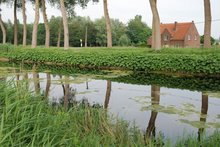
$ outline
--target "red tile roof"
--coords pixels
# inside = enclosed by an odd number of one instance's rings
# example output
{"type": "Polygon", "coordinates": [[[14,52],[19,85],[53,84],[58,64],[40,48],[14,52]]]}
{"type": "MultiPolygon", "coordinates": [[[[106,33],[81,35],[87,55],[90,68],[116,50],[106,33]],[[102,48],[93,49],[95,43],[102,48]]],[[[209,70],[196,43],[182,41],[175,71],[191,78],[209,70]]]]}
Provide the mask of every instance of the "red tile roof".
{"type": "Polygon", "coordinates": [[[171,40],[184,40],[186,34],[190,27],[193,23],[194,22],[188,22],[186,23],[177,23],[161,24],[160,26],[160,30],[161,34],[163,33],[165,29],[167,29],[171,35],[172,36],[171,40]],[[176,24],[176,28],[175,30],[175,26],[176,24]]]}

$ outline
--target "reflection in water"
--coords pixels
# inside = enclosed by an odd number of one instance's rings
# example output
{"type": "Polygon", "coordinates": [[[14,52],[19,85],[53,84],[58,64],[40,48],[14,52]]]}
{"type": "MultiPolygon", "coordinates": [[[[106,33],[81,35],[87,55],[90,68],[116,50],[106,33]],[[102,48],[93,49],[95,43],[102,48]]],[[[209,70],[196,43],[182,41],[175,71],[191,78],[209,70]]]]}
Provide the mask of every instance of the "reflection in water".
{"type": "Polygon", "coordinates": [[[49,95],[50,88],[51,84],[51,77],[50,73],[46,73],[47,80],[45,94],[46,99],[49,95]]]}
{"type": "Polygon", "coordinates": [[[63,97],[59,98],[59,102],[57,103],[58,102],[53,102],[53,105],[56,105],[63,104],[65,108],[71,107],[72,106],[76,103],[76,99],[75,94],[76,96],[76,90],[71,88],[69,81],[70,81],[70,77],[68,76],[64,76],[64,78],[63,80],[63,76],[60,75],[59,78],[60,76],[60,80],[63,91],[63,97]]]}
{"type": "Polygon", "coordinates": [[[203,122],[204,124],[204,126],[200,128],[199,127],[198,134],[198,140],[200,141],[205,129],[206,117],[207,117],[208,107],[208,95],[203,93],[202,91],[202,104],[201,109],[200,122],[203,122]]]}
{"type": "Polygon", "coordinates": [[[107,88],[105,98],[104,104],[104,108],[107,109],[108,107],[109,102],[110,100],[111,90],[112,84],[110,80],[108,80],[107,83],[107,88]]]}
{"type": "Polygon", "coordinates": [[[175,88],[167,88],[163,87],[163,94],[160,95],[161,88],[158,86],[141,85],[115,82],[112,86],[112,80],[97,80],[93,78],[89,79],[85,79],[85,75],[78,75],[77,77],[80,81],[74,77],[53,75],[49,73],[42,73],[38,74],[34,66],[32,72],[28,74],[27,71],[16,70],[12,69],[6,72],[13,74],[8,75],[8,78],[14,79],[15,81],[23,79],[27,82],[27,88],[39,94],[43,91],[43,95],[48,98],[52,105],[63,105],[68,108],[74,105],[89,105],[92,107],[101,106],[97,108],[103,108],[108,109],[107,113],[119,115],[117,116],[130,122],[136,121],[139,128],[145,131],[145,141],[148,142],[149,138],[157,136],[156,132],[162,132],[166,136],[170,136],[175,139],[176,136],[181,135],[184,130],[189,130],[189,133],[198,133],[198,139],[203,138],[201,137],[205,129],[205,134],[212,133],[217,128],[219,128],[219,114],[220,99],[215,96],[209,96],[203,93],[201,98],[201,92],[196,91],[182,90],[175,88]],[[149,117],[148,123],[147,129],[145,119],[149,117]],[[145,112],[141,109],[142,105],[146,107],[145,112]],[[208,102],[210,115],[206,116],[208,109],[208,102]],[[200,123],[198,123],[198,118],[195,122],[196,117],[200,117],[200,123]],[[34,87],[28,87],[34,83],[34,87]],[[149,87],[151,94],[147,92],[149,87]],[[157,112],[161,112],[159,118],[157,112]],[[208,128],[204,128],[203,122],[208,128]],[[107,88],[103,92],[103,87],[107,88]],[[157,127],[155,126],[157,118],[157,127]],[[15,77],[15,75],[19,75],[19,77],[15,77]],[[40,76],[42,80],[38,80],[40,76]],[[114,93],[112,90],[114,85],[114,93]],[[147,99],[151,96],[152,99],[147,99]],[[180,120],[187,120],[185,121],[178,121],[180,120]],[[146,113],[151,115],[147,116],[146,113]],[[132,98],[135,98],[135,102],[132,98]],[[190,104],[185,106],[184,104],[190,104]]]}
{"type": "Polygon", "coordinates": [[[36,65],[34,65],[32,69],[33,79],[35,90],[35,92],[38,96],[40,93],[40,84],[39,77],[39,73],[37,73],[36,69],[36,65]]]}
{"type": "Polygon", "coordinates": [[[70,91],[70,86],[68,82],[69,80],[69,76],[64,76],[64,82],[65,80],[64,84],[64,88],[65,86],[64,91],[64,107],[67,108],[68,104],[69,95],[70,91]]]}
{"type": "Polygon", "coordinates": [[[28,78],[28,73],[26,72],[24,72],[24,74],[23,78],[25,82],[26,89],[29,89],[29,84],[28,80],[29,76],[28,78]]]}
{"type": "MultiPolygon", "coordinates": [[[[148,141],[152,135],[153,138],[155,138],[156,134],[156,130],[155,123],[157,116],[158,112],[154,110],[152,110],[150,119],[148,125],[145,136],[145,142],[148,143],[148,141]]],[[[151,88],[151,105],[154,106],[158,106],[160,101],[160,87],[158,86],[152,85],[151,88]]]]}
{"type": "Polygon", "coordinates": [[[87,78],[86,80],[86,89],[88,90],[89,89],[88,80],[87,78]]]}

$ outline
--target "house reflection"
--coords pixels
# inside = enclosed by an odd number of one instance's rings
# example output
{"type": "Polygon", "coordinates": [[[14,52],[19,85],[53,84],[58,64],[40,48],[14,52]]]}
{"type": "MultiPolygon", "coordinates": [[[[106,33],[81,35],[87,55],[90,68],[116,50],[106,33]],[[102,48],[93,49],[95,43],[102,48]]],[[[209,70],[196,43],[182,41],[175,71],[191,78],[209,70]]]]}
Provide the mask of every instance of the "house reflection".
{"type": "MultiPolygon", "coordinates": [[[[149,121],[148,126],[146,130],[145,137],[145,142],[148,143],[148,142],[151,137],[155,138],[156,134],[156,130],[155,123],[157,116],[158,112],[156,110],[152,110],[151,112],[151,116],[149,121]]],[[[153,107],[158,106],[159,106],[160,98],[160,87],[158,86],[152,85],[151,88],[151,104],[153,107]]]]}

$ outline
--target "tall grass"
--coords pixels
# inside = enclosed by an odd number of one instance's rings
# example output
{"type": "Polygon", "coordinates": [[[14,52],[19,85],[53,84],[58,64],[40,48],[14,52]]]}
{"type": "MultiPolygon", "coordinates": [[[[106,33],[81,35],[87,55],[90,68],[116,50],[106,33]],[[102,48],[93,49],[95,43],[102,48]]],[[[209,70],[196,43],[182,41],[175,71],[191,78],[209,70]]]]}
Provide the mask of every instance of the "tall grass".
{"type": "MultiPolygon", "coordinates": [[[[85,147],[89,146],[93,147],[106,146],[117,146],[121,147],[134,146],[140,147],[145,146],[174,146],[174,144],[169,141],[151,139],[151,138],[146,140],[141,132],[135,127],[129,129],[128,124],[121,120],[112,120],[112,117],[108,116],[106,110],[101,107],[92,107],[82,103],[77,104],[68,109],[61,106],[53,107],[49,105],[44,97],[39,96],[35,96],[31,93],[27,91],[25,84],[18,83],[21,86],[17,87],[13,82],[7,82],[3,77],[0,80],[0,146],[5,147],[22,147],[26,146],[41,147],[71,147],[80,146],[85,147]]],[[[199,146],[220,146],[220,134],[217,132],[211,136],[206,137],[199,142],[196,137],[191,137],[179,140],[175,146],[199,146]]]]}
{"type": "Polygon", "coordinates": [[[37,97],[26,91],[25,86],[17,88],[10,83],[4,83],[0,82],[0,99],[1,103],[0,110],[1,115],[0,138],[0,146],[22,146],[20,147],[29,146],[143,146],[144,144],[141,133],[135,129],[133,131],[129,131],[127,123],[120,121],[111,121],[107,115],[105,110],[101,108],[94,108],[86,105],[80,104],[68,109],[68,110],[62,107],[55,107],[49,106],[44,98],[39,96],[37,97]]]}

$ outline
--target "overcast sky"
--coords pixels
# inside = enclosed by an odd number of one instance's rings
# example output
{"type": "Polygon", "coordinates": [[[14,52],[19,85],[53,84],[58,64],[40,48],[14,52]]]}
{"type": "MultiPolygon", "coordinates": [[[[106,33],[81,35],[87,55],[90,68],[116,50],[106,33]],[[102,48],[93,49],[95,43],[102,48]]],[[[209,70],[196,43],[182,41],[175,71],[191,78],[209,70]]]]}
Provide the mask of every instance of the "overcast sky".
{"type": "MultiPolygon", "coordinates": [[[[203,0],[158,0],[158,8],[162,24],[163,23],[170,23],[175,21],[182,22],[189,22],[194,20],[199,31],[200,35],[203,35],[204,19],[204,12],[203,0]]],[[[142,15],[143,21],[147,23],[151,27],[152,17],[149,1],[147,0],[108,0],[109,12],[111,18],[116,18],[121,20],[122,22],[126,23],[136,15],[142,15]]],[[[76,6],[76,10],[77,15],[84,16],[89,16],[93,20],[99,18],[103,16],[103,5],[102,0],[97,4],[89,3],[87,9],[82,9],[76,6]]],[[[220,38],[220,12],[217,10],[220,10],[219,5],[220,7],[220,0],[211,0],[212,12],[212,19],[218,21],[213,21],[212,26],[212,35],[216,38],[220,38]]],[[[10,20],[13,21],[13,9],[4,5],[0,7],[3,9],[2,13],[2,17],[4,21],[10,20]]],[[[27,7],[27,12],[28,22],[34,22],[34,13],[32,5],[28,4],[27,7]]],[[[53,15],[60,16],[60,10],[57,10],[57,8],[52,8],[48,6],[47,11],[49,19],[53,15]]],[[[21,23],[22,21],[22,17],[21,12],[17,15],[21,23]]],[[[42,15],[40,21],[43,22],[42,15]]]]}

